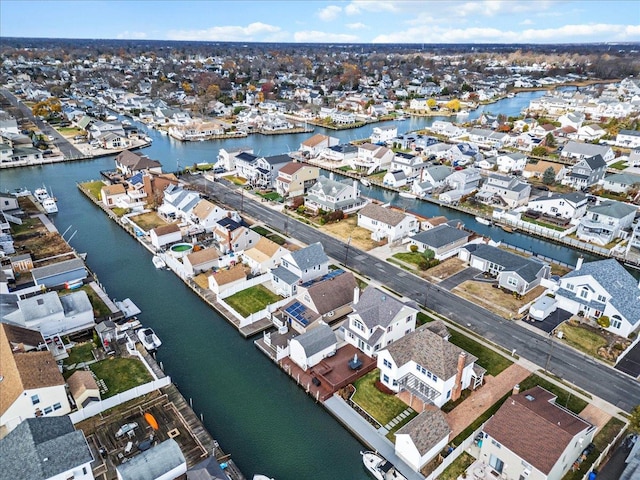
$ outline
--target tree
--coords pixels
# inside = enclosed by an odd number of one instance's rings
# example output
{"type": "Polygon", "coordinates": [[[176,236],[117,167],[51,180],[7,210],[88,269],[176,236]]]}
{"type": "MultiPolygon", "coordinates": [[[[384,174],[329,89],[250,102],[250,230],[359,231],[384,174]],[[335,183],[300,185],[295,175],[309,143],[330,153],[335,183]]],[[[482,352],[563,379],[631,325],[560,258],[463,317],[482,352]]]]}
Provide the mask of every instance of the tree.
{"type": "Polygon", "coordinates": [[[555,147],[556,145],[556,140],[553,134],[554,133],[549,132],[545,137],[545,145],[548,147],[555,147]]]}
{"type": "Polygon", "coordinates": [[[630,413],[628,429],[630,433],[640,433],[640,405],[637,405],[630,413]]]}
{"type": "Polygon", "coordinates": [[[532,149],[531,153],[533,156],[542,157],[546,156],[548,152],[547,153],[547,149],[543,146],[537,146],[532,149]]]}
{"type": "Polygon", "coordinates": [[[458,99],[454,99],[447,102],[446,107],[448,109],[451,111],[455,112],[459,111],[461,107],[461,103],[458,99]]]}
{"type": "Polygon", "coordinates": [[[434,109],[436,107],[437,103],[435,99],[433,98],[429,98],[427,101],[427,105],[430,109],[434,109]]]}
{"type": "Polygon", "coordinates": [[[426,260],[430,260],[434,258],[435,254],[436,253],[432,250],[428,248],[426,248],[422,254],[423,256],[426,260]]]}
{"type": "Polygon", "coordinates": [[[550,185],[554,183],[556,174],[553,168],[554,167],[549,167],[543,172],[542,181],[544,185],[550,185]]]}

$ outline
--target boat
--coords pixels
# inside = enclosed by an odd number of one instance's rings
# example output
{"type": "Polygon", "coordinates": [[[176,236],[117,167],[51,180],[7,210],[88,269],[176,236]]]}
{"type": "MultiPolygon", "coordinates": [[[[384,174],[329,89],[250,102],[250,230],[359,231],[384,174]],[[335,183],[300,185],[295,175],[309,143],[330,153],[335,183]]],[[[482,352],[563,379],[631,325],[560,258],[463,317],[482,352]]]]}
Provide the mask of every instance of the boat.
{"type": "Polygon", "coordinates": [[[389,462],[383,457],[375,452],[369,451],[361,452],[364,466],[371,475],[378,480],[407,480],[405,476],[398,472],[394,465],[389,462]]]}
{"type": "Polygon", "coordinates": [[[408,192],[402,191],[404,192],[400,192],[399,195],[404,198],[414,199],[418,197],[414,194],[410,192],[408,192]]]}
{"type": "Polygon", "coordinates": [[[253,480],[275,480],[271,477],[270,477],[260,474],[254,474],[253,476],[253,480]]]}
{"type": "Polygon", "coordinates": [[[364,178],[361,178],[360,181],[361,184],[367,187],[369,187],[371,185],[369,181],[364,178]]]}
{"type": "Polygon", "coordinates": [[[505,225],[501,225],[501,227],[505,232],[512,233],[515,231],[515,228],[505,225]]]}
{"type": "Polygon", "coordinates": [[[41,204],[43,208],[47,214],[53,214],[58,212],[58,208],[55,199],[54,199],[50,197],[42,201],[41,204]]]}
{"type": "Polygon", "coordinates": [[[37,201],[41,203],[50,198],[50,196],[46,188],[42,187],[44,188],[39,188],[34,191],[34,195],[37,201]]]}
{"type": "Polygon", "coordinates": [[[159,429],[159,425],[152,413],[148,412],[147,411],[144,415],[145,420],[146,420],[149,425],[153,430],[157,430],[159,429]]]}
{"type": "Polygon", "coordinates": [[[491,225],[491,221],[483,217],[477,216],[476,215],[475,219],[477,222],[486,225],[491,225]]]}
{"type": "Polygon", "coordinates": [[[406,117],[404,116],[398,116],[397,118],[396,116],[396,121],[405,121],[406,119],[406,117]]]}
{"type": "Polygon", "coordinates": [[[137,335],[140,341],[145,348],[149,351],[154,351],[160,347],[162,343],[155,333],[151,328],[143,328],[137,331],[137,335]]]}
{"type": "Polygon", "coordinates": [[[157,269],[165,269],[168,267],[167,266],[163,259],[160,257],[156,255],[154,257],[153,255],[152,261],[154,265],[157,269]]]}
{"type": "Polygon", "coordinates": [[[456,115],[460,117],[461,116],[469,116],[469,111],[465,110],[458,111],[456,115]]]}

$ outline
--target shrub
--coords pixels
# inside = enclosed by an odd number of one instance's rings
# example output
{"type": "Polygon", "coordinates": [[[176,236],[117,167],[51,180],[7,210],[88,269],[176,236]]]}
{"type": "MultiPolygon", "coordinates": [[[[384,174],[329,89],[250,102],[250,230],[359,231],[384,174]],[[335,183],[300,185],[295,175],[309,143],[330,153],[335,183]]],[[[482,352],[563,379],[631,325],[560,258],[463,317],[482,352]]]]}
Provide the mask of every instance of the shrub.
{"type": "Polygon", "coordinates": [[[602,327],[603,328],[608,328],[610,325],[610,320],[608,316],[604,316],[604,315],[600,317],[599,317],[597,321],[598,325],[602,327]]]}
{"type": "Polygon", "coordinates": [[[418,246],[414,244],[412,244],[409,249],[411,251],[409,252],[416,253],[418,250],[418,246]]]}

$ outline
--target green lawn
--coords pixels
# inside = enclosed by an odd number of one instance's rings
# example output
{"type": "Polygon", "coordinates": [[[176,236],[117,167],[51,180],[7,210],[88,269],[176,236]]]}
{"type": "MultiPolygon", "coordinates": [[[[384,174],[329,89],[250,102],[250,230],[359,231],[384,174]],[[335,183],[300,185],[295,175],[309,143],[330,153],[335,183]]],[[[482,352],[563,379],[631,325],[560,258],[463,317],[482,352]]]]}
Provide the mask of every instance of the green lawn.
{"type": "Polygon", "coordinates": [[[449,341],[463,349],[478,358],[476,363],[486,369],[489,375],[496,376],[512,364],[513,362],[502,355],[496,352],[465,335],[456,331],[450,329],[450,336],[449,341]]]}
{"type": "Polygon", "coordinates": [[[589,403],[572,394],[563,388],[556,385],[535,374],[532,374],[520,383],[520,392],[522,392],[538,385],[557,396],[556,403],[567,408],[578,415],[589,403]]]}
{"type": "Polygon", "coordinates": [[[258,285],[239,292],[225,299],[225,302],[233,308],[240,314],[246,317],[251,314],[265,309],[268,305],[276,302],[281,299],[281,297],[272,292],[262,285],[258,285]]]}
{"type": "Polygon", "coordinates": [[[593,357],[597,356],[598,347],[599,348],[607,345],[607,340],[596,332],[586,329],[564,323],[559,328],[563,333],[563,338],[562,340],[571,346],[593,357]]]}
{"type": "Polygon", "coordinates": [[[509,392],[502,397],[480,416],[470,425],[459,434],[455,437],[451,443],[456,446],[460,445],[460,443],[469,436],[493,415],[507,399],[513,392],[509,392]]]}
{"type": "Polygon", "coordinates": [[[250,228],[255,231],[257,233],[263,236],[268,237],[272,232],[264,227],[260,226],[254,226],[250,228]]]}
{"type": "Polygon", "coordinates": [[[29,233],[33,228],[42,226],[42,223],[40,219],[36,217],[30,217],[28,218],[24,218],[21,225],[10,223],[11,231],[14,236],[18,236],[25,233],[29,233]]]}
{"type": "Polygon", "coordinates": [[[258,195],[265,199],[278,202],[282,200],[282,198],[277,192],[273,192],[263,193],[258,192],[258,195]]]}
{"type": "Polygon", "coordinates": [[[93,342],[89,341],[84,343],[78,344],[68,351],[69,357],[62,362],[67,365],[72,365],[89,361],[93,361],[94,359],[92,352],[94,346],[93,342]]]}
{"type": "Polygon", "coordinates": [[[393,395],[382,393],[375,387],[375,383],[379,378],[380,373],[379,369],[375,369],[355,382],[356,393],[351,399],[360,406],[383,426],[405,410],[408,406],[393,395]]]}
{"type": "Polygon", "coordinates": [[[609,168],[611,168],[619,170],[624,170],[627,166],[627,164],[625,160],[621,160],[619,161],[614,163],[609,166],[609,168]]]}
{"type": "Polygon", "coordinates": [[[434,318],[423,312],[418,312],[417,315],[417,326],[420,326],[433,321],[435,320],[434,318]]]}
{"type": "Polygon", "coordinates": [[[82,183],[81,185],[86,188],[89,192],[96,200],[100,200],[101,198],[101,190],[104,185],[105,187],[105,184],[101,181],[96,181],[92,182],[82,183]]]}
{"type": "Polygon", "coordinates": [[[144,384],[152,380],[153,378],[146,368],[139,360],[132,358],[119,358],[113,357],[90,365],[90,368],[96,376],[104,381],[108,391],[101,396],[104,399],[128,390],[136,386],[144,384]]]}
{"type": "Polygon", "coordinates": [[[472,465],[475,460],[476,459],[467,452],[463,452],[450,466],[446,468],[438,478],[441,480],[456,480],[472,465]]]}
{"type": "Polygon", "coordinates": [[[417,266],[421,262],[425,260],[424,256],[420,253],[416,252],[401,252],[393,255],[393,258],[395,258],[406,263],[412,264],[417,266]]]}
{"type": "Polygon", "coordinates": [[[149,231],[157,227],[164,226],[168,224],[162,219],[154,212],[148,212],[144,213],[130,217],[129,218],[144,231],[149,231]]]}
{"type": "Polygon", "coordinates": [[[100,317],[108,315],[112,313],[107,306],[92,288],[88,285],[85,285],[73,291],[65,291],[59,296],[63,296],[74,292],[80,290],[85,291],[94,310],[95,317],[100,317]]]}

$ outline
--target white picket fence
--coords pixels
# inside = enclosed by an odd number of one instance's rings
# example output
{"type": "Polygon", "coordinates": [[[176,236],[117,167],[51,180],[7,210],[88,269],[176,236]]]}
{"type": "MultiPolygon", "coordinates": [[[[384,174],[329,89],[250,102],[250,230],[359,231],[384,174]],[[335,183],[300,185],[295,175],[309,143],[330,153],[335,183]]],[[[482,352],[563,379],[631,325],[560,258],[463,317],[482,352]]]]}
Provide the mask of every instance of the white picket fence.
{"type": "Polygon", "coordinates": [[[253,323],[268,317],[280,307],[284,305],[290,301],[290,299],[286,298],[272,304],[270,304],[263,310],[253,313],[246,317],[245,318],[218,296],[218,302],[234,316],[239,320],[239,328],[245,327],[253,323]]]}
{"type": "Polygon", "coordinates": [[[92,402],[85,407],[69,415],[73,423],[76,424],[86,419],[96,415],[104,411],[154,391],[171,384],[171,380],[169,376],[164,377],[133,388],[108,398],[99,402],[92,402]]]}
{"type": "Polygon", "coordinates": [[[460,444],[455,450],[451,452],[435,470],[424,479],[427,480],[435,480],[442,474],[444,470],[452,464],[463,452],[467,450],[469,446],[473,443],[476,437],[479,433],[483,431],[484,424],[483,424],[460,444]]]}

